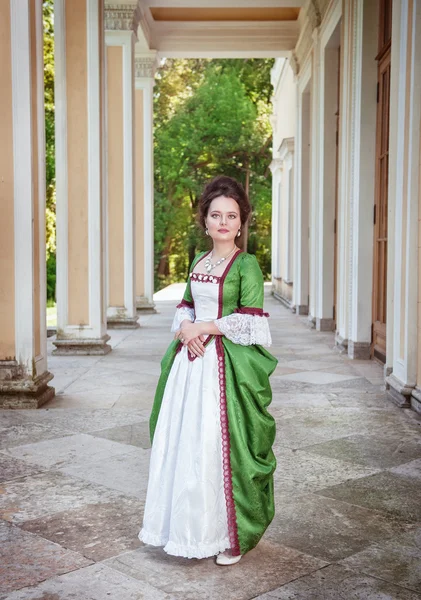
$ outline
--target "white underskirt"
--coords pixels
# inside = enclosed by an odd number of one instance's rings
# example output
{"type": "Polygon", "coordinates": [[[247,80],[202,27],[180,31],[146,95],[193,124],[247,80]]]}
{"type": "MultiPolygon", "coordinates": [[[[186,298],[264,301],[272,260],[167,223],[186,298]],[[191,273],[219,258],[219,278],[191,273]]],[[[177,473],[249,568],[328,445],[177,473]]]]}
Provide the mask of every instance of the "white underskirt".
{"type": "Polygon", "coordinates": [[[230,547],[228,532],[227,516],[223,480],[223,474],[217,357],[215,339],[206,348],[205,357],[189,361],[186,346],[176,356],[166,384],[151,453],[149,479],[143,525],[138,538],[145,543],[160,546],[169,554],[191,558],[205,558],[222,552],[230,547]]]}

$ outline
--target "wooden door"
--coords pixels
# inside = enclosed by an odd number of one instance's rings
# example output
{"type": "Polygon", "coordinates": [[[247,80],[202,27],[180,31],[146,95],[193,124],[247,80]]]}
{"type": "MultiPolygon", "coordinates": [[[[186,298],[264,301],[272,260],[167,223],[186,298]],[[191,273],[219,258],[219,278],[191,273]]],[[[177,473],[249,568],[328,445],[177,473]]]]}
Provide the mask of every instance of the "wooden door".
{"type": "Polygon", "coordinates": [[[391,49],[391,22],[392,0],[380,0],[379,51],[377,58],[378,63],[377,104],[376,143],[376,168],[374,218],[374,249],[373,272],[373,313],[372,336],[372,356],[385,364],[386,358],[386,321],[387,299],[387,253],[388,249],[387,240],[388,183],[389,161],[389,123],[390,101],[391,49]]]}

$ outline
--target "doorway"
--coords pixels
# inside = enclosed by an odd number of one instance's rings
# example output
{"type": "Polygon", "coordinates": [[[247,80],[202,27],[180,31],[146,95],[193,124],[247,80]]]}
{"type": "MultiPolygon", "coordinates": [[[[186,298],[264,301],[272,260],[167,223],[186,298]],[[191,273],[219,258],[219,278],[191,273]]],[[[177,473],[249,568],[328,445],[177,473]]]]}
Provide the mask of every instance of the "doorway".
{"type": "Polygon", "coordinates": [[[375,196],[373,220],[374,224],[373,292],[373,312],[371,356],[382,363],[386,363],[386,322],[387,300],[387,257],[388,245],[387,232],[389,153],[389,124],[390,102],[391,48],[392,0],[380,0],[379,13],[379,38],[378,53],[376,57],[378,65],[377,98],[376,149],[375,162],[375,196]]]}

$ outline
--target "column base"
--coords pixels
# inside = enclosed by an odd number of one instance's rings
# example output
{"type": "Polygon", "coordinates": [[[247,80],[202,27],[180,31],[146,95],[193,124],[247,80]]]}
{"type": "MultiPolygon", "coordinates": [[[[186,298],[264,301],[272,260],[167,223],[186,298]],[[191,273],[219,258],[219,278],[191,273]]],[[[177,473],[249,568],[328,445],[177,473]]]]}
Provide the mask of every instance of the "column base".
{"type": "Polygon", "coordinates": [[[393,403],[402,408],[411,408],[411,395],[414,391],[414,388],[403,384],[392,374],[386,378],[386,392],[387,396],[393,403]]]}
{"type": "Polygon", "coordinates": [[[53,351],[53,355],[61,355],[65,356],[74,355],[104,355],[109,353],[113,349],[106,343],[110,338],[109,334],[105,334],[100,338],[75,339],[75,338],[56,339],[53,343],[57,348],[53,351]]]}
{"type": "Polygon", "coordinates": [[[343,338],[338,332],[336,332],[335,339],[335,345],[336,349],[340,351],[342,353],[347,353],[348,351],[348,343],[349,343],[347,338],[343,338]]]}
{"type": "Polygon", "coordinates": [[[307,321],[306,325],[311,329],[315,329],[316,327],[316,318],[309,313],[308,313],[307,317],[307,321]]]}
{"type": "Polygon", "coordinates": [[[157,311],[154,303],[149,301],[147,297],[141,296],[136,298],[136,309],[138,313],[143,314],[153,314],[157,313],[157,311]]]}
{"type": "Polygon", "coordinates": [[[273,293],[274,298],[283,304],[286,308],[291,309],[292,309],[292,305],[291,301],[279,294],[279,292],[274,290],[273,293]]]}
{"type": "Polygon", "coordinates": [[[335,331],[335,321],[331,318],[316,318],[316,330],[319,331],[323,332],[328,331],[335,331]]]}
{"type": "Polygon", "coordinates": [[[371,360],[371,343],[367,342],[355,342],[351,340],[348,343],[348,355],[350,359],[357,360],[371,360]]]}
{"type": "Polygon", "coordinates": [[[55,388],[46,384],[53,379],[54,375],[47,371],[34,379],[28,377],[23,375],[21,367],[14,361],[0,361],[0,409],[36,409],[43,405],[55,396],[55,388]]]}
{"type": "Polygon", "coordinates": [[[421,388],[417,387],[416,387],[412,390],[412,394],[410,400],[411,405],[412,409],[416,411],[417,413],[421,414],[421,388]]]}
{"type": "Polygon", "coordinates": [[[304,315],[304,316],[309,314],[309,309],[308,305],[296,305],[295,310],[296,308],[296,314],[300,315],[304,315]]]}
{"type": "Polygon", "coordinates": [[[140,327],[138,320],[139,316],[133,317],[127,317],[121,316],[115,315],[117,316],[109,317],[107,319],[107,329],[136,329],[140,327]]]}

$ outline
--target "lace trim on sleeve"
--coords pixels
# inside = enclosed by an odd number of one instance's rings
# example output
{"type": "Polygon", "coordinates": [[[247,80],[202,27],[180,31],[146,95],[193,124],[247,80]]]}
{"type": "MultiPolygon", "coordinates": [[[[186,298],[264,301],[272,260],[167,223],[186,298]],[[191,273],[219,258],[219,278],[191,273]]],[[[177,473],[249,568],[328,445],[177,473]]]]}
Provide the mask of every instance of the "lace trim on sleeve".
{"type": "Polygon", "coordinates": [[[174,332],[178,330],[183,320],[187,319],[193,322],[195,318],[195,313],[194,308],[190,307],[187,305],[181,303],[177,307],[171,328],[171,332],[174,332]]]}
{"type": "Polygon", "coordinates": [[[243,345],[250,345],[255,344],[269,347],[272,343],[268,320],[263,311],[252,314],[248,314],[240,309],[239,311],[227,316],[213,321],[223,335],[235,343],[243,345]]]}

